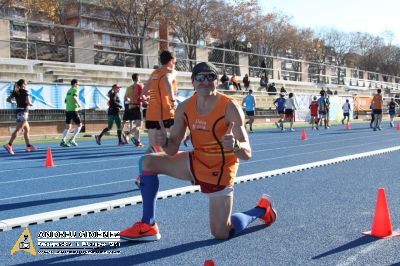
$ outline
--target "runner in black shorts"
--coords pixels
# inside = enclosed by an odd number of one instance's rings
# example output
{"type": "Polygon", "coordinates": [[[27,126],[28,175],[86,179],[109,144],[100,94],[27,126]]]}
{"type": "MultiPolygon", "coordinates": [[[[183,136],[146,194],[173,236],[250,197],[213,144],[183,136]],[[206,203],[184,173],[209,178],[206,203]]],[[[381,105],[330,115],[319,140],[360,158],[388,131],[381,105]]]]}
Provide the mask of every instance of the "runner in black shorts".
{"type": "Polygon", "coordinates": [[[12,155],[15,155],[13,150],[12,145],[14,141],[19,134],[21,130],[23,130],[26,146],[25,150],[28,152],[37,150],[37,148],[31,145],[29,138],[30,127],[28,121],[28,107],[32,105],[30,101],[28,92],[26,89],[26,82],[24,79],[20,79],[15,83],[14,88],[10,96],[6,100],[7,102],[17,106],[16,113],[16,119],[17,125],[8,143],[2,146],[6,149],[6,151],[12,155]],[[12,100],[14,97],[15,101],[12,100]]]}
{"type": "MultiPolygon", "coordinates": [[[[135,73],[132,76],[133,84],[127,88],[125,95],[125,101],[128,105],[125,110],[124,117],[123,121],[129,121],[129,131],[125,131],[125,135],[130,138],[133,143],[136,147],[142,147],[143,145],[140,140],[140,132],[142,124],[142,115],[141,111],[142,97],[143,84],[140,82],[140,78],[139,74],[135,73]],[[134,121],[134,126],[132,125],[132,121],[134,121]]],[[[126,143],[128,138],[125,138],[126,143]]]]}
{"type": "Polygon", "coordinates": [[[69,89],[65,98],[66,110],[66,125],[61,138],[62,140],[59,146],[63,147],[78,146],[75,140],[76,137],[80,131],[82,127],[81,120],[78,113],[80,106],[78,99],[78,89],[79,83],[77,79],[71,79],[71,88],[69,89]],[[72,120],[76,126],[71,137],[68,142],[66,141],[67,137],[72,125],[72,120]]]}

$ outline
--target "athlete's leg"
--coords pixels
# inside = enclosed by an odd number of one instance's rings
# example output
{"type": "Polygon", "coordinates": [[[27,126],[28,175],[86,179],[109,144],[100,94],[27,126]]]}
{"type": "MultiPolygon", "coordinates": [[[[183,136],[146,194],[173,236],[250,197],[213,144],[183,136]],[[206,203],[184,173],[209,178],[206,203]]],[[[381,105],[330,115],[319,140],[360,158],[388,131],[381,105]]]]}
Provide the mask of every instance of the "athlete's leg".
{"type": "Polygon", "coordinates": [[[119,115],[115,115],[113,118],[114,121],[116,125],[117,129],[117,134],[119,143],[120,143],[124,142],[122,140],[122,132],[121,121],[119,115]]]}
{"type": "Polygon", "coordinates": [[[82,127],[82,123],[77,123],[75,128],[71,137],[70,142],[75,142],[75,139],[76,137],[79,133],[82,127]]]}
{"type": "Polygon", "coordinates": [[[30,144],[30,140],[29,136],[30,132],[30,127],[28,121],[25,121],[24,128],[23,126],[24,130],[24,137],[26,145],[26,146],[30,147],[28,146],[32,146],[30,144]]]}
{"type": "Polygon", "coordinates": [[[157,197],[159,183],[158,178],[158,174],[163,174],[183,180],[192,180],[192,176],[189,168],[188,153],[179,153],[174,156],[170,156],[164,153],[157,153],[144,156],[139,162],[140,182],[140,186],[143,202],[143,212],[142,221],[148,224],[152,224],[154,222],[155,218],[156,196],[157,197]]]}
{"type": "Polygon", "coordinates": [[[66,124],[65,128],[62,134],[62,137],[61,138],[64,143],[65,141],[67,136],[71,128],[71,123],[67,124],[66,124]]]}
{"type": "Polygon", "coordinates": [[[233,201],[233,195],[228,196],[209,197],[209,213],[210,227],[212,235],[217,239],[226,239],[230,237],[231,230],[233,229],[233,224],[232,226],[231,220],[233,201]]]}
{"type": "Polygon", "coordinates": [[[148,134],[149,146],[146,151],[146,153],[151,153],[151,147],[156,145],[156,140],[155,136],[156,136],[157,129],[148,129],[148,134]]]}
{"type": "Polygon", "coordinates": [[[135,120],[134,136],[135,139],[140,142],[140,131],[142,124],[141,120],[135,120]]]}
{"type": "Polygon", "coordinates": [[[19,134],[21,130],[25,125],[26,121],[20,121],[22,122],[18,122],[14,131],[11,135],[10,139],[8,143],[11,146],[16,138],[19,134]]]}

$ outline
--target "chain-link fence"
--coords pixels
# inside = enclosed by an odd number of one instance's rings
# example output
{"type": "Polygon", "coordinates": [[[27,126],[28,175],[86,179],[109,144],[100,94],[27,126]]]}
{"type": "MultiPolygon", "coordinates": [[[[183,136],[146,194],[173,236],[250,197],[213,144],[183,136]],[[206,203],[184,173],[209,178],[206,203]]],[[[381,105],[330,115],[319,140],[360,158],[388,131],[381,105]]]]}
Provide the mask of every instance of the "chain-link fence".
{"type": "MultiPolygon", "coordinates": [[[[93,64],[145,68],[152,68],[159,64],[158,57],[159,48],[167,41],[153,38],[133,36],[122,33],[105,31],[103,26],[96,27],[92,25],[88,28],[77,27],[11,19],[6,19],[9,23],[10,38],[0,40],[0,45],[9,47],[9,53],[12,58],[17,58],[64,62],[89,63],[93,64]]],[[[309,62],[288,58],[281,58],[208,46],[204,46],[168,41],[168,48],[176,52],[176,70],[190,72],[197,62],[206,61],[214,63],[219,70],[220,74],[225,73],[229,75],[235,74],[242,77],[247,73],[251,77],[267,76],[269,79],[310,82],[321,84],[333,84],[372,88],[379,88],[400,89],[400,77],[385,76],[380,74],[361,70],[329,65],[318,62],[309,62]]]]}

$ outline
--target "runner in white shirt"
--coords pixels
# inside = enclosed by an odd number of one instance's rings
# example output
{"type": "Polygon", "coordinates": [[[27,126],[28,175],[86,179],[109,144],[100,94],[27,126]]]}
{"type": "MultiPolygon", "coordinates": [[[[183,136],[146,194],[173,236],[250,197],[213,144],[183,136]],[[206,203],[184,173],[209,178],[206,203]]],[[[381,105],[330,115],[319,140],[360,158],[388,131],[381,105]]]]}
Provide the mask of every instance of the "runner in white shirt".
{"type": "Polygon", "coordinates": [[[343,111],[343,116],[342,123],[343,125],[346,118],[347,116],[347,124],[349,121],[349,116],[351,108],[349,102],[349,101],[347,98],[346,101],[343,105],[342,107],[343,111]]]}

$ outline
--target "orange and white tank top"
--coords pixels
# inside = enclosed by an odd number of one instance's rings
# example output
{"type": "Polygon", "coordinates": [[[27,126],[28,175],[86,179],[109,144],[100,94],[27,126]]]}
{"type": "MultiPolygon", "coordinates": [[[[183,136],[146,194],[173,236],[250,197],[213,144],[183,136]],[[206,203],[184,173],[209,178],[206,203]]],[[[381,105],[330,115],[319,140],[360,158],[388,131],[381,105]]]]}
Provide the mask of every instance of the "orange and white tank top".
{"type": "MultiPolygon", "coordinates": [[[[165,69],[161,68],[154,71],[151,75],[149,82],[149,94],[150,98],[147,109],[146,119],[150,121],[154,121],[165,120],[174,118],[175,111],[170,100],[167,90],[165,87],[163,80],[167,73],[165,69]]],[[[174,77],[172,84],[173,93],[177,94],[176,93],[177,89],[177,82],[174,77]]]]}
{"type": "Polygon", "coordinates": [[[219,97],[216,105],[210,113],[203,115],[199,114],[196,109],[197,94],[195,94],[188,100],[184,110],[185,118],[191,134],[191,138],[194,149],[190,154],[192,172],[196,179],[210,184],[221,185],[233,185],[239,163],[238,158],[234,155],[233,151],[224,151],[223,146],[222,139],[228,128],[228,126],[225,121],[225,112],[227,105],[233,100],[225,95],[218,93],[219,97]]]}
{"type": "Polygon", "coordinates": [[[382,105],[383,101],[382,100],[382,96],[379,94],[378,94],[374,96],[373,99],[373,103],[374,109],[382,109],[382,105]]]}

